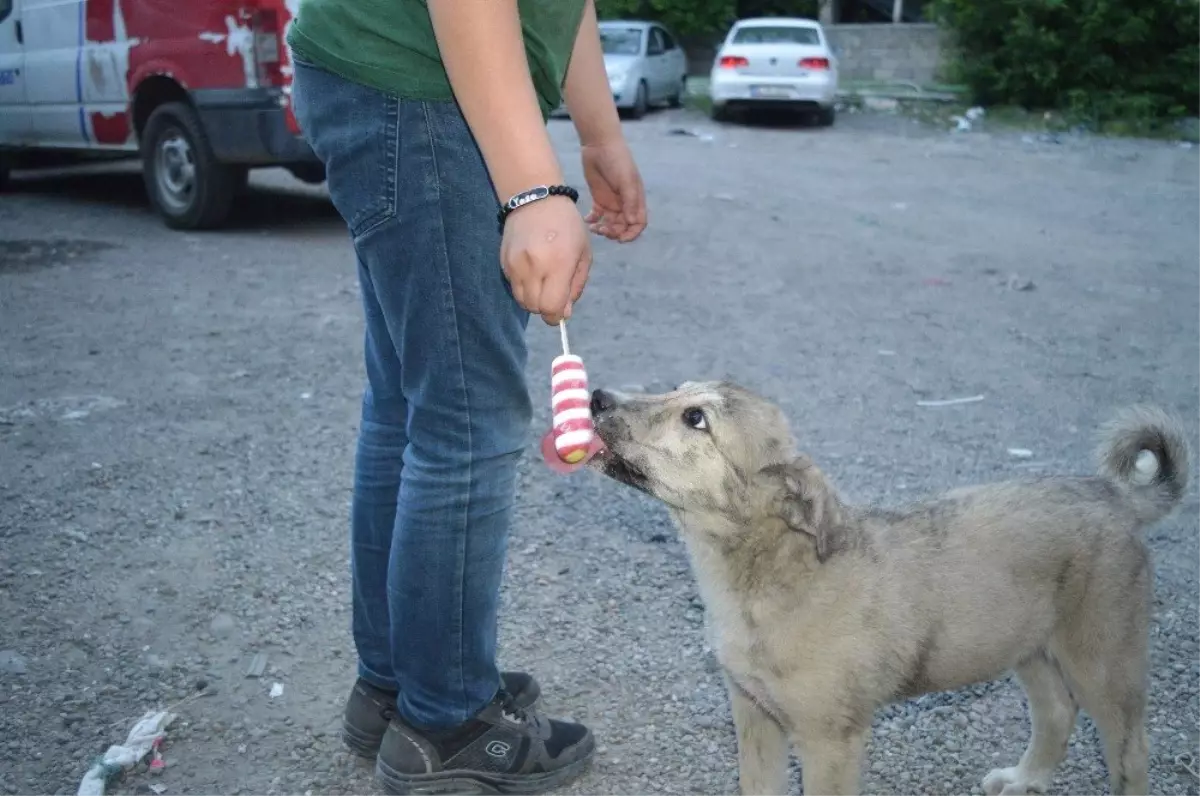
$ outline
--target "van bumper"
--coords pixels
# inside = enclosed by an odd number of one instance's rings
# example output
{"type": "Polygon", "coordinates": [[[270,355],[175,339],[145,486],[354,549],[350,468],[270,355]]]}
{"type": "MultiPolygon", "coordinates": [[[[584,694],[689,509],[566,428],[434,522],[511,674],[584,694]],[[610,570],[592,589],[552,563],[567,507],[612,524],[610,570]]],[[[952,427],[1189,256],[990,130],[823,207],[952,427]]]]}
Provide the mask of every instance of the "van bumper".
{"type": "Polygon", "coordinates": [[[253,89],[207,89],[191,91],[191,98],[201,120],[210,144],[217,159],[223,162],[258,166],[301,163],[319,163],[318,159],[303,137],[291,131],[287,123],[285,107],[286,99],[281,88],[257,88],[253,89]]]}

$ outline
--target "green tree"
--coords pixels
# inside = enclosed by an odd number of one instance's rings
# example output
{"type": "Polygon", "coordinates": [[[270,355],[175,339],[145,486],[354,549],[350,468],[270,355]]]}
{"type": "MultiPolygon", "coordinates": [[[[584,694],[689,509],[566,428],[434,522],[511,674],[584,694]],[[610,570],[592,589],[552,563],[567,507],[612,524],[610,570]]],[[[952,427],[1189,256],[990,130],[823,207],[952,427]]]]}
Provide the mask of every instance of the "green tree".
{"type": "Polygon", "coordinates": [[[597,0],[597,10],[601,19],[647,19],[661,22],[682,36],[698,36],[718,34],[736,18],[736,0],[597,0]]]}
{"type": "Polygon", "coordinates": [[[1200,5],[1196,0],[932,0],[933,16],[952,33],[957,49],[956,74],[981,104],[1015,104],[1030,109],[1059,109],[1100,122],[1114,119],[1168,117],[1197,113],[1200,94],[1200,5]]]}

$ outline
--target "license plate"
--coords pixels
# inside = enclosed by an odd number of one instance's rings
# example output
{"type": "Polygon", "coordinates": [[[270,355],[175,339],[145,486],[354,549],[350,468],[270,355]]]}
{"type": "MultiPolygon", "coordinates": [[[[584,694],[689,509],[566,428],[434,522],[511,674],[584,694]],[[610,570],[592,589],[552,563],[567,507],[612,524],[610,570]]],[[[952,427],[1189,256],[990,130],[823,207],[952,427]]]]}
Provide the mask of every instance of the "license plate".
{"type": "Polygon", "coordinates": [[[751,96],[761,98],[786,98],[791,96],[792,92],[789,88],[774,86],[753,86],[751,89],[751,96]]]}

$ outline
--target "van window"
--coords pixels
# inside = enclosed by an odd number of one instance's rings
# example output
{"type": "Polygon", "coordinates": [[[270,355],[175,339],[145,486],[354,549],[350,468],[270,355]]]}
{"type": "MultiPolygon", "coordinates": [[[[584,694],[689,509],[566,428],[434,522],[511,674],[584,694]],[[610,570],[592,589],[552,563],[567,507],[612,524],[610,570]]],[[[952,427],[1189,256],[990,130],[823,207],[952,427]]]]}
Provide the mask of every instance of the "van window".
{"type": "Polygon", "coordinates": [[[12,12],[14,4],[14,0],[0,0],[0,22],[1,22],[8,18],[12,12]]]}

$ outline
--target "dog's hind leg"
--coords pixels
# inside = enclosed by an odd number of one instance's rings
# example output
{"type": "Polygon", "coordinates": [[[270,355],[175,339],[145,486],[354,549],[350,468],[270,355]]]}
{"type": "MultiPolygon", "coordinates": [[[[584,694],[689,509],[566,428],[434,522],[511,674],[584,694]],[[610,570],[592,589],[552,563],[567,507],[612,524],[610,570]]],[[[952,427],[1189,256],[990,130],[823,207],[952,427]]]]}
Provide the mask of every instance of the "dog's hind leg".
{"type": "Polygon", "coordinates": [[[736,683],[726,676],[726,684],[730,697],[737,738],[740,793],[746,796],[783,796],[788,790],[787,768],[789,749],[785,733],[776,720],[736,683]]]}
{"type": "Polygon", "coordinates": [[[1145,727],[1150,611],[1152,600],[1152,575],[1145,550],[1140,544],[1123,552],[1122,572],[1113,566],[1114,574],[1093,579],[1106,588],[1094,588],[1084,609],[1064,623],[1050,649],[1062,665],[1068,684],[1083,710],[1090,715],[1100,731],[1112,793],[1144,796],[1148,790],[1148,769],[1149,742],[1145,727]]]}
{"type": "Polygon", "coordinates": [[[1070,692],[1058,663],[1046,651],[1039,651],[1016,667],[1016,674],[1026,694],[1032,727],[1032,734],[1027,747],[1017,766],[992,770],[983,780],[982,787],[989,796],[1035,793],[1045,793],[1051,782],[1055,770],[1065,757],[1069,740],[1075,725],[1078,708],[1070,692]]]}
{"type": "Polygon", "coordinates": [[[1092,718],[1100,731],[1112,794],[1142,796],[1148,793],[1148,764],[1149,744],[1145,724],[1146,697],[1144,667],[1137,658],[1144,654],[1134,642],[1118,660],[1089,658],[1064,663],[1073,689],[1077,694],[1083,708],[1092,718]]]}

